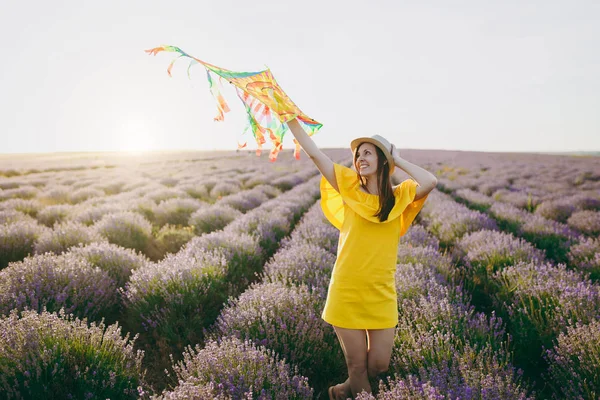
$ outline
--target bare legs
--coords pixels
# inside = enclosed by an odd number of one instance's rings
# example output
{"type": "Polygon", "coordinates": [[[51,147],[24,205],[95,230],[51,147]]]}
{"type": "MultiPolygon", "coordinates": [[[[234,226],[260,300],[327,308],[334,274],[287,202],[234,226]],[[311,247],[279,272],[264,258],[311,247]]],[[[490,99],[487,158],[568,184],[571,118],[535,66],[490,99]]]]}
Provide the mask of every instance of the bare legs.
{"type": "Polygon", "coordinates": [[[370,393],[371,389],[369,381],[369,377],[373,378],[380,373],[387,371],[389,365],[393,344],[395,328],[372,330],[346,329],[333,326],[343,351],[346,361],[349,377],[345,382],[336,386],[335,391],[337,399],[345,399],[348,397],[355,396],[359,393],[364,390],[370,393]]]}

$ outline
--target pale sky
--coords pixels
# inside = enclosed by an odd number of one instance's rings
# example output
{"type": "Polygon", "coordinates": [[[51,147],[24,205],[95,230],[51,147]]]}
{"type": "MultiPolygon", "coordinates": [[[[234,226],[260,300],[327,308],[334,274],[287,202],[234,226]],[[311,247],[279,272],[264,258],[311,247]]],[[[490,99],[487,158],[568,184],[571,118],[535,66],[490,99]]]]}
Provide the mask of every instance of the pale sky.
{"type": "MultiPolygon", "coordinates": [[[[269,67],[287,95],[307,114],[325,125],[313,138],[319,147],[348,147],[351,138],[381,134],[401,148],[488,151],[600,151],[600,2],[596,0],[417,1],[237,0],[152,1],[106,0],[35,1],[5,0],[0,3],[0,31],[3,41],[0,57],[0,153],[74,151],[235,149],[237,140],[246,125],[245,112],[230,86],[222,90],[232,109],[223,122],[213,122],[216,109],[202,66],[193,66],[191,81],[186,76],[187,61],[179,59],[170,79],[165,71],[175,53],[148,56],[143,50],[164,44],[177,46],[197,58],[233,71],[257,71],[269,67]]],[[[293,148],[291,132],[284,139],[284,148],[293,148]]]]}

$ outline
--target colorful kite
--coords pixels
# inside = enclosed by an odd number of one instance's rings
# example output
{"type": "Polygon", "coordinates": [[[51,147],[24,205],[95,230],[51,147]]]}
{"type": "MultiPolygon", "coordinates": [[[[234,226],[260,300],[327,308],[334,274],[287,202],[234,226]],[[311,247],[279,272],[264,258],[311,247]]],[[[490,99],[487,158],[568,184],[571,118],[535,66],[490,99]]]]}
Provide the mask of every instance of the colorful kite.
{"type": "MultiPolygon", "coordinates": [[[[260,155],[262,147],[268,137],[273,144],[269,159],[274,162],[282,146],[283,138],[288,129],[286,122],[296,118],[310,136],[317,132],[323,125],[304,114],[281,89],[269,69],[257,72],[236,72],[220,68],[189,55],[177,47],[173,46],[162,46],[144,51],[154,55],[161,51],[180,53],[178,57],[171,62],[166,71],[171,77],[171,70],[176,60],[181,57],[187,57],[191,59],[187,72],[189,77],[190,68],[195,64],[202,64],[206,70],[210,90],[217,103],[218,112],[215,121],[224,121],[224,114],[230,110],[215,81],[211,75],[213,73],[226,80],[234,86],[239,97],[245,106],[250,127],[257,144],[257,155],[260,155]]],[[[294,155],[297,160],[300,156],[300,145],[294,138],[295,148],[294,155]]],[[[244,148],[246,143],[238,143],[238,148],[244,148]]]]}

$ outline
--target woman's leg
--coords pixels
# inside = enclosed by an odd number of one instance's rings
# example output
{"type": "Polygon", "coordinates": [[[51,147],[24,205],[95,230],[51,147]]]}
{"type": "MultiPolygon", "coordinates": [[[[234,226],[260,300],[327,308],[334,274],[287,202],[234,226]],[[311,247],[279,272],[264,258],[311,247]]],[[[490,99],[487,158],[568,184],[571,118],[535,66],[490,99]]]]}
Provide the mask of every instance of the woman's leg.
{"type": "Polygon", "coordinates": [[[392,351],[396,328],[388,328],[390,329],[367,330],[368,345],[367,366],[368,376],[372,378],[388,370],[392,351]]]}
{"type": "Polygon", "coordinates": [[[334,329],[339,340],[345,357],[349,376],[348,380],[341,385],[346,393],[339,393],[347,397],[351,394],[354,396],[364,390],[370,393],[371,389],[368,378],[367,371],[367,349],[366,330],[362,330],[339,328],[334,326],[334,329]]]}

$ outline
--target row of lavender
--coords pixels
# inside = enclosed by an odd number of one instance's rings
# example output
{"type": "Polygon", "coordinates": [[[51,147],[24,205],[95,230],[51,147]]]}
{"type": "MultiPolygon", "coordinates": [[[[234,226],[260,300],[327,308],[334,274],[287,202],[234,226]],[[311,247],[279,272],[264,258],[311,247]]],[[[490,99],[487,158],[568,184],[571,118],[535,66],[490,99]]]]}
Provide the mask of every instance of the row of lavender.
{"type": "Polygon", "coordinates": [[[312,182],[264,204],[256,210],[241,217],[225,231],[200,237],[192,247],[194,251],[167,257],[159,268],[133,252],[115,246],[96,243],[59,256],[47,254],[28,258],[7,268],[0,279],[3,295],[2,304],[12,315],[2,321],[3,337],[0,348],[0,366],[3,389],[17,397],[19,393],[39,394],[49,390],[72,390],[76,393],[95,393],[102,397],[108,393],[138,395],[147,390],[141,371],[141,353],[136,354],[127,338],[116,341],[120,329],[112,325],[103,336],[102,327],[84,331],[80,321],[56,320],[56,315],[45,313],[39,315],[24,311],[19,319],[19,311],[29,307],[40,312],[46,308],[55,312],[61,307],[92,320],[110,314],[116,306],[131,331],[140,332],[140,343],[157,350],[153,353],[161,355],[171,346],[181,350],[186,344],[195,343],[196,337],[188,334],[200,331],[211,322],[208,316],[186,324],[187,335],[172,332],[190,315],[217,313],[226,297],[222,297],[240,290],[253,279],[252,274],[277,245],[279,239],[288,231],[303,209],[314,200],[316,183],[312,182]],[[84,359],[74,363],[66,357],[78,351],[95,354],[94,360],[84,359]],[[72,372],[80,379],[77,388],[61,385],[61,378],[70,377],[72,372]],[[200,292],[201,302],[190,296],[196,307],[185,307],[182,297],[200,292]],[[26,329],[39,340],[24,341],[20,329],[26,329]],[[43,352],[47,340],[61,344],[58,348],[43,352]],[[115,297],[115,287],[120,287],[123,305],[115,297]],[[37,353],[49,354],[50,360],[33,357],[37,353]],[[134,274],[124,289],[122,285],[133,270],[134,274]],[[145,307],[147,311],[144,315],[132,311],[145,307]],[[71,349],[74,343],[85,344],[71,349]],[[91,378],[84,372],[93,370],[91,378]],[[167,332],[165,339],[159,335],[167,332]],[[123,356],[116,356],[123,349],[123,356]],[[183,277],[194,278],[182,281],[183,277]]]}
{"type": "MultiPolygon", "coordinates": [[[[510,233],[500,231],[497,221],[482,213],[458,204],[444,193],[432,192],[420,215],[428,231],[434,233],[449,249],[457,266],[439,270],[444,276],[463,283],[473,296],[474,303],[488,312],[496,311],[507,323],[507,328],[512,337],[516,364],[523,367],[527,376],[536,380],[541,392],[557,398],[596,398],[600,392],[600,381],[596,372],[600,369],[597,343],[600,337],[597,329],[600,316],[600,287],[589,279],[589,273],[577,270],[569,270],[566,265],[548,258],[545,243],[552,242],[557,246],[572,239],[573,233],[561,235],[554,230],[541,227],[537,230],[525,222],[518,232],[531,232],[531,242],[542,248],[536,248],[529,242],[510,233]]],[[[577,248],[575,244],[568,254],[570,260],[576,260],[577,248]]]]}
{"type": "MultiPolygon", "coordinates": [[[[47,198],[31,199],[14,198],[0,203],[0,268],[5,267],[9,262],[22,260],[27,254],[42,254],[49,251],[59,253],[78,243],[84,244],[106,241],[142,252],[154,260],[161,259],[167,253],[173,253],[194,236],[222,227],[244,212],[256,207],[268,199],[277,196],[280,192],[304,181],[315,173],[315,169],[306,169],[294,174],[273,178],[273,186],[262,183],[263,179],[248,176],[193,185],[183,184],[176,188],[156,188],[152,185],[125,188],[118,194],[91,197],[79,204],[59,204],[43,206],[47,198]]],[[[52,201],[66,201],[70,199],[55,196],[52,201]]]]}

